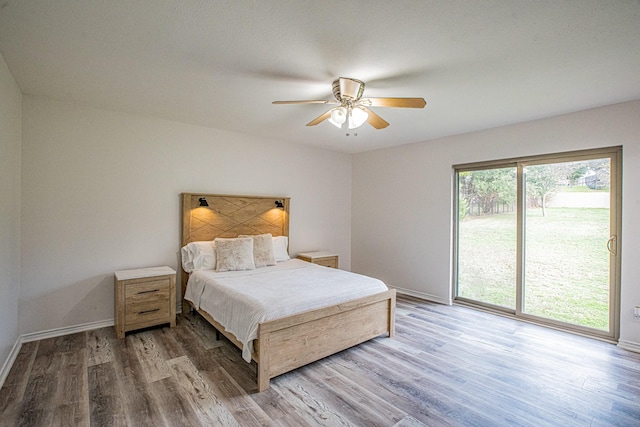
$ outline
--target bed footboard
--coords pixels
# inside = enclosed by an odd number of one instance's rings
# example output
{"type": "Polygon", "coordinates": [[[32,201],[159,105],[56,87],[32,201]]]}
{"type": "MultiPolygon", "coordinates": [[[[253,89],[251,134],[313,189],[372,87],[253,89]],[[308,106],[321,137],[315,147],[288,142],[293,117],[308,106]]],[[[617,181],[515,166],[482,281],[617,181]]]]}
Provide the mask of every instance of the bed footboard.
{"type": "MultiPolygon", "coordinates": [[[[392,289],[381,293],[359,299],[258,324],[258,337],[254,342],[254,352],[251,358],[257,363],[258,389],[259,393],[269,388],[270,379],[277,376],[336,353],[384,334],[392,337],[395,332],[395,320],[396,290],[392,289]]],[[[244,346],[207,312],[201,309],[196,311],[241,350],[244,346]]]]}
{"type": "Polygon", "coordinates": [[[271,378],[331,355],[386,333],[390,336],[394,336],[396,293],[393,289],[382,293],[336,305],[262,323],[259,326],[256,353],[258,364],[258,391],[267,390],[271,378]]]}

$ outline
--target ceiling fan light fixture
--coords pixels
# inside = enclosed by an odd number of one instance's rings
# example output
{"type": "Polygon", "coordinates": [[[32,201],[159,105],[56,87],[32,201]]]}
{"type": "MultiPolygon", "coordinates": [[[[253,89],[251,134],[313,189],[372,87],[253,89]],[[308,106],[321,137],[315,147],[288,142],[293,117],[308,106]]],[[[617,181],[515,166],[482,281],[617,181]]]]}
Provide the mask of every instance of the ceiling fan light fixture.
{"type": "Polygon", "coordinates": [[[345,108],[343,107],[336,107],[331,110],[331,116],[328,120],[330,123],[339,128],[341,128],[347,119],[347,112],[345,108]]]}
{"type": "Polygon", "coordinates": [[[339,129],[346,127],[349,131],[358,128],[366,122],[376,129],[383,129],[390,125],[375,112],[366,107],[424,108],[427,102],[422,98],[391,98],[387,97],[377,98],[362,98],[365,83],[357,79],[341,77],[333,81],[332,88],[335,99],[334,101],[324,100],[278,101],[273,101],[273,104],[331,104],[339,106],[330,109],[306,124],[306,126],[314,126],[326,120],[339,129]]]}
{"type": "Polygon", "coordinates": [[[359,107],[354,107],[356,108],[351,109],[349,116],[348,128],[353,129],[357,128],[363,125],[367,121],[368,117],[368,113],[363,109],[359,107]]]}

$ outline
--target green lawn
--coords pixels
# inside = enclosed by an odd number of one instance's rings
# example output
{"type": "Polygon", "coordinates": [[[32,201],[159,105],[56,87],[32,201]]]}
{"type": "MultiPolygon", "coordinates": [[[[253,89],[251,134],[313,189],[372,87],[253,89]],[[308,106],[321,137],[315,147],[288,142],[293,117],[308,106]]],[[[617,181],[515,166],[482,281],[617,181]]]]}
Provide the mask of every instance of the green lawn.
{"type": "MultiPolygon", "coordinates": [[[[602,330],[609,330],[608,307],[609,289],[608,285],[609,259],[606,243],[609,237],[609,209],[548,208],[545,218],[538,209],[527,211],[524,312],[602,330]]],[[[516,259],[516,213],[501,214],[467,218],[460,223],[459,236],[458,292],[460,296],[505,307],[515,308],[516,259]]]]}

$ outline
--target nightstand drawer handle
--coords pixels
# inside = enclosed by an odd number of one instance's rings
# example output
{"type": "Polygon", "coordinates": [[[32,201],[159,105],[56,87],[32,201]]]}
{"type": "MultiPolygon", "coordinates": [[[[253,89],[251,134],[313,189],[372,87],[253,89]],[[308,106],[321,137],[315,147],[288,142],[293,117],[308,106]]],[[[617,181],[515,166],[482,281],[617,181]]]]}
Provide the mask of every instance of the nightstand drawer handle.
{"type": "Polygon", "coordinates": [[[149,310],[138,312],[139,315],[146,314],[148,314],[160,311],[160,310],[158,307],[157,309],[149,310]]]}
{"type": "Polygon", "coordinates": [[[152,293],[158,292],[161,290],[159,289],[154,289],[152,290],[141,291],[137,293],[139,294],[141,294],[152,293]]]}

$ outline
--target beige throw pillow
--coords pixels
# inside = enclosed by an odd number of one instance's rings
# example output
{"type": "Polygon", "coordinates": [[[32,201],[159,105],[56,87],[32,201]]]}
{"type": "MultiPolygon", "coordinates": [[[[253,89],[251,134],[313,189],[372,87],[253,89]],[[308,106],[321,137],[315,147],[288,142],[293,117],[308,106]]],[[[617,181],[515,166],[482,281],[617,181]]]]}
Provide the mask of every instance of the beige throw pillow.
{"type": "Polygon", "coordinates": [[[253,238],[247,238],[227,239],[217,238],[214,241],[216,253],[216,271],[220,272],[227,271],[250,270],[255,269],[253,253],[253,238]]]}
{"type": "Polygon", "coordinates": [[[268,234],[254,235],[240,235],[239,238],[253,238],[253,254],[255,267],[263,267],[277,264],[274,254],[272,234],[266,233],[268,234]]]}

